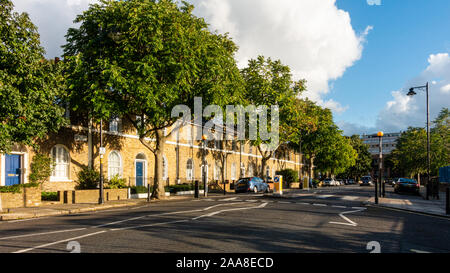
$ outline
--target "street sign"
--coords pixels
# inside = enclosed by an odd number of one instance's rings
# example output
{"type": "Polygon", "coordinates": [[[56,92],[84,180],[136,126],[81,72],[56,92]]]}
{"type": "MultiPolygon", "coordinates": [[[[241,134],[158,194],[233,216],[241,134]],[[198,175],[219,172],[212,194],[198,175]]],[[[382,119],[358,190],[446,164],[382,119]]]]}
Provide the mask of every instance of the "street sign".
{"type": "Polygon", "coordinates": [[[105,147],[100,147],[99,152],[100,155],[105,155],[106,154],[106,150],[105,147]]]}
{"type": "Polygon", "coordinates": [[[282,189],[282,185],[283,177],[280,175],[276,175],[274,178],[274,194],[277,195],[282,195],[283,193],[282,189]]]}

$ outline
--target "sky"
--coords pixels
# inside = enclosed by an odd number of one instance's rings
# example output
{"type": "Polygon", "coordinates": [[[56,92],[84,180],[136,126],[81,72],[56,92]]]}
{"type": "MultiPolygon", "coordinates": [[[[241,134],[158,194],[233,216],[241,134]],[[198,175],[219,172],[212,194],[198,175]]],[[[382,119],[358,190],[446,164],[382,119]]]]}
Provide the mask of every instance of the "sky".
{"type": "MultiPolygon", "coordinates": [[[[249,59],[262,55],[280,60],[290,66],[295,79],[306,79],[308,90],[302,95],[333,111],[335,121],[346,135],[372,133],[379,131],[394,132],[405,130],[410,126],[426,127],[426,105],[425,92],[418,91],[416,97],[406,97],[407,90],[413,86],[421,86],[430,83],[430,110],[432,121],[442,108],[450,106],[450,2],[446,0],[188,0],[195,5],[194,14],[205,18],[211,30],[221,33],[228,32],[239,47],[236,59],[240,68],[245,67],[249,59]]],[[[38,27],[41,37],[41,42],[47,52],[46,57],[51,58],[61,55],[67,29],[73,26],[72,20],[96,0],[13,0],[17,11],[29,13],[32,20],[38,27]]]]}

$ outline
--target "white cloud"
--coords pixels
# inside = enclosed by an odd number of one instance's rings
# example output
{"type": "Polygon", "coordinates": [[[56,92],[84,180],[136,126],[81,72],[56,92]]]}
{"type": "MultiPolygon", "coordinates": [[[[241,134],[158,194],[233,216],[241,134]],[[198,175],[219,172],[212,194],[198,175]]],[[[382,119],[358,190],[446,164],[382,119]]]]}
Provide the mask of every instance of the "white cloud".
{"type": "MultiPolygon", "coordinates": [[[[295,79],[308,79],[308,90],[304,95],[338,113],[347,109],[336,101],[323,99],[329,91],[329,82],[341,77],[348,68],[361,58],[362,51],[366,36],[373,27],[369,26],[361,33],[357,34],[352,27],[349,13],[343,10],[338,9],[334,0],[278,0],[191,0],[196,7],[194,13],[199,16],[204,17],[212,29],[222,33],[229,32],[240,49],[236,57],[240,67],[245,67],[249,59],[262,55],[280,60],[291,67],[295,79]]],[[[47,57],[51,58],[62,54],[61,46],[66,43],[65,36],[68,28],[74,26],[73,21],[78,14],[87,9],[89,4],[97,2],[96,0],[13,0],[17,11],[28,12],[34,23],[38,26],[42,43],[47,52],[47,57]]]]}
{"type": "Polygon", "coordinates": [[[387,102],[385,108],[380,111],[378,115],[375,127],[371,128],[365,126],[349,123],[341,122],[342,128],[346,134],[361,133],[372,133],[376,130],[382,130],[386,132],[396,132],[406,130],[409,126],[422,127],[426,127],[426,94],[424,91],[416,90],[417,95],[412,97],[406,95],[411,87],[422,86],[429,82],[430,122],[434,120],[442,108],[450,106],[450,57],[448,53],[440,53],[438,54],[431,54],[428,59],[429,65],[421,74],[407,82],[403,89],[392,92],[392,100],[387,102]]]}
{"type": "Polygon", "coordinates": [[[62,51],[61,46],[66,43],[65,35],[66,35],[68,28],[74,26],[73,21],[77,15],[81,13],[88,8],[89,4],[99,2],[96,0],[13,0],[13,4],[15,5],[15,11],[22,12],[27,12],[35,25],[36,25],[41,36],[41,42],[46,51],[46,57],[51,58],[62,55],[62,51]]]}
{"type": "Polygon", "coordinates": [[[377,6],[381,5],[381,0],[367,0],[367,4],[373,6],[373,5],[377,5],[377,6]]]}
{"type": "Polygon", "coordinates": [[[223,33],[228,32],[240,48],[236,57],[240,67],[245,67],[249,59],[262,55],[280,60],[291,67],[293,75],[297,79],[305,78],[308,82],[308,91],[304,95],[324,106],[330,107],[335,112],[345,111],[346,107],[341,106],[338,102],[331,100],[327,101],[322,98],[329,92],[329,82],[342,76],[348,67],[352,66],[361,56],[365,37],[373,27],[369,25],[362,34],[357,34],[352,27],[350,15],[346,12],[337,8],[334,0],[282,0],[278,1],[268,0],[191,0],[195,7],[194,13],[199,16],[205,17],[211,29],[223,33]]]}

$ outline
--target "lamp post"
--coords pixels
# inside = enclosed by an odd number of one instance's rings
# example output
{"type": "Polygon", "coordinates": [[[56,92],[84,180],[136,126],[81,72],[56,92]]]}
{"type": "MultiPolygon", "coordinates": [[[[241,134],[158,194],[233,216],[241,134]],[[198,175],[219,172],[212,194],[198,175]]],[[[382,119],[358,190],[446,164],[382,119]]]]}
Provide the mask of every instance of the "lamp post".
{"type": "Polygon", "coordinates": [[[206,135],[202,135],[202,139],[203,143],[202,148],[203,146],[202,153],[202,166],[203,164],[202,171],[202,182],[204,186],[204,197],[207,197],[208,192],[206,172],[207,165],[205,163],[205,157],[206,143],[207,137],[206,135]]]}
{"type": "Polygon", "coordinates": [[[104,189],[103,166],[103,157],[105,153],[105,149],[103,146],[103,123],[101,119],[100,124],[100,152],[99,150],[100,158],[100,176],[99,195],[99,204],[104,204],[104,189]]]}
{"type": "Polygon", "coordinates": [[[385,184],[383,183],[382,174],[383,166],[382,162],[383,158],[382,139],[384,135],[384,133],[380,131],[380,132],[376,133],[379,138],[379,180],[380,192],[380,196],[385,197],[385,184]]]}
{"type": "Polygon", "coordinates": [[[426,195],[426,199],[429,200],[430,190],[430,180],[431,182],[430,175],[431,164],[430,151],[430,132],[429,111],[429,83],[427,82],[425,86],[412,87],[407,94],[407,95],[412,97],[413,96],[417,94],[414,90],[425,90],[426,92],[427,123],[427,176],[426,195]]]}

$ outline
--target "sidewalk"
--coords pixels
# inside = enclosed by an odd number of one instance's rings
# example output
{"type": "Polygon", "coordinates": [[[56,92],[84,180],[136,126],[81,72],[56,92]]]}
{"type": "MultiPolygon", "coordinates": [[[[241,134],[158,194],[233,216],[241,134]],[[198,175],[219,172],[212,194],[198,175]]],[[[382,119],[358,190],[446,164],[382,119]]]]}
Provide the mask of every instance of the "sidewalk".
{"type": "MultiPolygon", "coordinates": [[[[102,205],[96,204],[62,204],[54,202],[44,202],[42,206],[38,207],[23,208],[3,209],[3,212],[0,212],[0,221],[18,220],[36,218],[52,216],[83,213],[86,212],[91,212],[116,208],[136,206],[148,204],[147,199],[127,199],[129,200],[109,201],[102,205]]],[[[187,200],[193,198],[190,196],[172,196],[162,200],[152,200],[151,203],[173,201],[187,200]]]]}
{"type": "Polygon", "coordinates": [[[385,198],[379,198],[379,204],[375,205],[375,198],[371,197],[366,203],[368,205],[383,207],[391,208],[410,211],[420,213],[438,216],[449,217],[450,219],[450,215],[447,215],[445,209],[445,193],[440,193],[440,198],[441,199],[437,200],[430,198],[430,200],[425,200],[425,188],[421,187],[421,196],[405,194],[396,194],[387,192],[385,198]]]}

